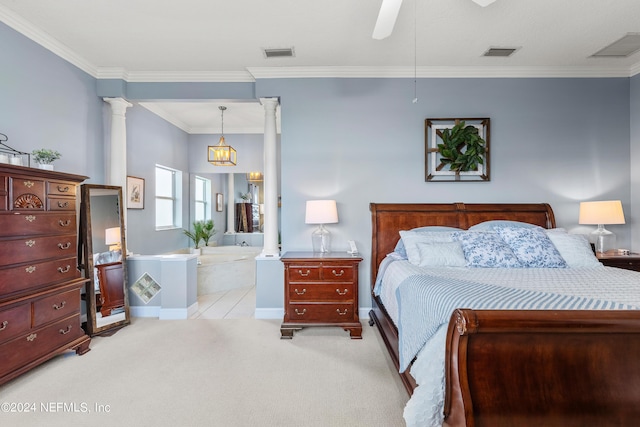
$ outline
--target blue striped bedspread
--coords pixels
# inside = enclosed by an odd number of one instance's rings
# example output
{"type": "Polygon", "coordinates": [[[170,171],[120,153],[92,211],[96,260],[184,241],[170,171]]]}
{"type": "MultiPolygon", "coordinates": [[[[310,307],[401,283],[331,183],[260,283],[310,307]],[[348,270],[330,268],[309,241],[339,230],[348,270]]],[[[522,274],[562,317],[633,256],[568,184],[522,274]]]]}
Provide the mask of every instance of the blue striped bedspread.
{"type": "Polygon", "coordinates": [[[449,322],[452,312],[457,308],[484,309],[517,309],[528,310],[551,309],[574,310],[635,310],[639,307],[604,300],[519,289],[427,275],[413,275],[404,280],[396,291],[399,309],[398,329],[399,337],[399,356],[400,372],[404,372],[424,345],[435,333],[442,324],[449,322]]]}

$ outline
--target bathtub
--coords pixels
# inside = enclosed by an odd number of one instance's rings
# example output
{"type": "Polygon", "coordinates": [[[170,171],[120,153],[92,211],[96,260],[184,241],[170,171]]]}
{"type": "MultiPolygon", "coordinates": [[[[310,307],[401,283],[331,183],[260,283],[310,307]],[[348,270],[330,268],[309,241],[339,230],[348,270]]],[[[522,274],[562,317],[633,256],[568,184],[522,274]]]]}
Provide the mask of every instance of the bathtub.
{"type": "Polygon", "coordinates": [[[262,251],[262,247],[248,246],[218,246],[214,247],[202,247],[202,254],[198,257],[197,280],[198,295],[205,295],[217,292],[226,291],[233,289],[250,287],[255,285],[256,264],[255,257],[259,255],[262,251]]]}

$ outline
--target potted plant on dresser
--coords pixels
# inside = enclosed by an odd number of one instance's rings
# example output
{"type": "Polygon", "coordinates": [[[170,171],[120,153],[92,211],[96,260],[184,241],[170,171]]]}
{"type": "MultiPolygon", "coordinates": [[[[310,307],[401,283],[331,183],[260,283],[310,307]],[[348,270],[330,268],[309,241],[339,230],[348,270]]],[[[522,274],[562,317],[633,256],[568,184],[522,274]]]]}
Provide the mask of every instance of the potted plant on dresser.
{"type": "Polygon", "coordinates": [[[39,168],[49,170],[53,170],[53,162],[61,157],[61,155],[58,151],[50,149],[43,148],[41,149],[37,149],[32,151],[33,160],[39,165],[39,168]]]}

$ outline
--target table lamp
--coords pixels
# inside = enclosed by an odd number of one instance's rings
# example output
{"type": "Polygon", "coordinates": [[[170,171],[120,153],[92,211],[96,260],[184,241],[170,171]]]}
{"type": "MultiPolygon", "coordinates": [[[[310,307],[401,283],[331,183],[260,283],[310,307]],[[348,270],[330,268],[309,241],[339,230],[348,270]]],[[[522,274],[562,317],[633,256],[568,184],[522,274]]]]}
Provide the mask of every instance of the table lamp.
{"type": "Polygon", "coordinates": [[[109,251],[116,251],[120,250],[121,246],[121,238],[120,227],[114,227],[112,228],[107,228],[105,231],[105,244],[109,246],[109,251]]]}
{"type": "Polygon", "coordinates": [[[614,201],[606,201],[584,202],[580,202],[579,220],[579,224],[592,225],[598,225],[597,229],[591,233],[591,242],[595,244],[595,248],[596,252],[602,253],[609,249],[614,249],[616,238],[615,234],[605,228],[605,224],[625,224],[625,220],[621,202],[622,201],[616,200],[614,201]]]}
{"type": "Polygon", "coordinates": [[[334,223],[338,222],[337,206],[335,200],[315,200],[306,202],[305,224],[319,224],[319,226],[312,234],[312,244],[314,252],[325,253],[330,252],[331,233],[324,228],[324,224],[334,223]]]}

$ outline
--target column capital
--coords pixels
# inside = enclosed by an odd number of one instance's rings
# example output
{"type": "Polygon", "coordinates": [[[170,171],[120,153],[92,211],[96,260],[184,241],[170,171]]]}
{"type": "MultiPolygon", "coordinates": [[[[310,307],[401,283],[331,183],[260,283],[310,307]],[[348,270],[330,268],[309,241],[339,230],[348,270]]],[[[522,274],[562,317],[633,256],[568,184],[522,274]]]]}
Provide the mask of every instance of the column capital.
{"type": "Polygon", "coordinates": [[[126,112],[126,108],[134,106],[123,98],[117,97],[119,98],[103,98],[103,100],[111,105],[112,110],[112,114],[116,115],[120,115],[124,116],[126,112]]]}
{"type": "Polygon", "coordinates": [[[265,107],[265,110],[270,109],[275,112],[276,109],[279,104],[279,98],[261,98],[259,99],[261,104],[265,107]]]}

